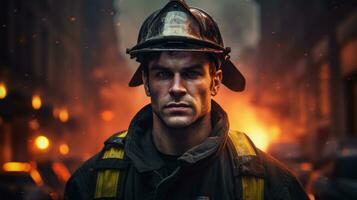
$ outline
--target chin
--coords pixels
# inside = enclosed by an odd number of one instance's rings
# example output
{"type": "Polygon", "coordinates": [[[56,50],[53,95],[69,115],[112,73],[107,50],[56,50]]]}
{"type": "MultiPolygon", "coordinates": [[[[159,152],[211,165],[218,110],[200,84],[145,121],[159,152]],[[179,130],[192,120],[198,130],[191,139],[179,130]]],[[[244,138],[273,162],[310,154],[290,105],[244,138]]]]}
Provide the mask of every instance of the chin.
{"type": "Polygon", "coordinates": [[[193,124],[193,120],[192,119],[185,116],[177,116],[173,117],[168,117],[162,121],[166,122],[165,123],[167,127],[178,129],[180,128],[184,128],[189,126],[193,124]]]}

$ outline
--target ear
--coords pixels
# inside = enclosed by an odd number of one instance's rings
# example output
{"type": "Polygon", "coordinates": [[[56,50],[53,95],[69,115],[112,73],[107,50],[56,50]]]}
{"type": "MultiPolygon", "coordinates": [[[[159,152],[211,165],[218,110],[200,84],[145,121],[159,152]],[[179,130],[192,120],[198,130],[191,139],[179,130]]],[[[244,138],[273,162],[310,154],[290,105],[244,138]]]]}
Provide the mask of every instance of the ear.
{"type": "Polygon", "coordinates": [[[217,95],[219,89],[222,81],[223,75],[222,70],[220,69],[218,70],[216,70],[212,75],[212,79],[211,92],[211,96],[213,96],[217,95]]]}
{"type": "Polygon", "coordinates": [[[149,98],[151,94],[150,95],[150,90],[148,78],[148,74],[143,71],[145,70],[142,70],[142,79],[145,91],[145,93],[149,98]]]}

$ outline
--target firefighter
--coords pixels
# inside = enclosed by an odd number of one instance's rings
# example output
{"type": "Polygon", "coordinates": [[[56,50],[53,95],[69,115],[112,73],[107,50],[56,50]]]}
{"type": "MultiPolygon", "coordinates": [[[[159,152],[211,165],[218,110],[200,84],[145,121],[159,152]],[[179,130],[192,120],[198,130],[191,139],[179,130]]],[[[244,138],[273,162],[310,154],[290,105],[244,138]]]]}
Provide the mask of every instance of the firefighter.
{"type": "Polygon", "coordinates": [[[224,46],[220,32],[214,20],[203,10],[189,7],[183,0],[171,0],[161,9],[155,12],[145,20],[140,30],[137,43],[133,48],[128,49],[127,53],[141,63],[128,85],[133,87],[143,84],[146,95],[150,98],[151,103],[140,110],[132,120],[127,130],[115,134],[106,141],[103,150],[84,163],[72,176],[66,185],[65,196],[66,200],[95,199],[114,199],[137,200],[153,199],[158,200],[190,200],[233,200],[294,199],[298,200],[308,199],[304,190],[296,178],[281,164],[255,147],[251,140],[243,133],[229,129],[229,120],[225,111],[212,99],[218,92],[222,84],[234,91],[243,91],[245,87],[245,78],[230,60],[230,48],[224,46]]]}

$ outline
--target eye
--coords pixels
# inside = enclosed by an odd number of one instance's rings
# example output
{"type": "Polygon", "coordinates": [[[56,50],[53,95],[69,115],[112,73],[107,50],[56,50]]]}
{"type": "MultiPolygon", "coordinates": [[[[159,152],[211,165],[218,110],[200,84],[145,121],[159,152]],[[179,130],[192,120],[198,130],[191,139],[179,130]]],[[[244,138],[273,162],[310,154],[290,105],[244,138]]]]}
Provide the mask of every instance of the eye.
{"type": "Polygon", "coordinates": [[[202,74],[198,71],[188,71],[184,73],[184,77],[188,78],[189,79],[193,79],[197,78],[202,74]]]}
{"type": "Polygon", "coordinates": [[[171,73],[167,71],[159,71],[155,73],[155,77],[159,79],[169,79],[171,77],[171,73]]]}

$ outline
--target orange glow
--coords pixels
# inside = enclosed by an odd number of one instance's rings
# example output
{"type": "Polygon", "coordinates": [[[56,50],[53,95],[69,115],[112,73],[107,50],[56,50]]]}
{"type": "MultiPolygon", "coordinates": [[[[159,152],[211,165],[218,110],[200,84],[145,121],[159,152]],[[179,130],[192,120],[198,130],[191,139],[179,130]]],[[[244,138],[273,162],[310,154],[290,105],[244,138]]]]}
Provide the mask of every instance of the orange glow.
{"type": "Polygon", "coordinates": [[[4,99],[7,95],[7,89],[5,84],[1,83],[0,84],[0,99],[4,99]]]}
{"type": "Polygon", "coordinates": [[[60,144],[59,148],[59,152],[63,155],[67,155],[69,152],[69,146],[66,144],[60,144]]]}
{"type": "Polygon", "coordinates": [[[76,17],[72,16],[70,17],[70,21],[73,21],[71,22],[76,21],[76,17]]]}
{"type": "Polygon", "coordinates": [[[105,121],[111,121],[114,117],[114,116],[113,112],[109,110],[106,110],[102,112],[101,115],[102,119],[105,121]]]}
{"type": "Polygon", "coordinates": [[[315,200],[315,198],[313,194],[312,193],[308,193],[308,196],[309,200],[315,200]]]}
{"type": "Polygon", "coordinates": [[[307,162],[304,162],[300,164],[300,168],[305,171],[311,171],[312,169],[312,164],[307,162]]]}
{"type": "Polygon", "coordinates": [[[37,110],[41,108],[42,104],[42,101],[40,97],[41,96],[35,95],[32,97],[32,104],[33,108],[37,110]]]}
{"type": "Polygon", "coordinates": [[[247,134],[252,140],[257,147],[264,151],[266,151],[268,147],[271,142],[277,139],[280,134],[280,128],[276,126],[270,126],[270,127],[266,125],[261,121],[258,118],[255,114],[255,111],[250,107],[246,107],[246,112],[239,113],[239,116],[233,114],[232,118],[231,116],[232,129],[239,130],[241,130],[247,134]],[[234,128],[237,127],[239,128],[234,128]]]}
{"type": "Polygon", "coordinates": [[[41,150],[44,150],[48,148],[50,143],[48,138],[44,136],[38,136],[37,138],[36,136],[35,143],[36,147],[41,150]]]}
{"type": "Polygon", "coordinates": [[[279,138],[281,131],[280,126],[277,126],[278,122],[275,119],[274,115],[267,110],[257,107],[251,103],[249,96],[243,96],[235,94],[226,93],[225,95],[223,92],[223,96],[219,96],[218,102],[227,112],[230,124],[230,129],[235,130],[241,131],[247,134],[256,146],[263,151],[266,151],[271,143],[275,141],[279,138]]]}
{"type": "Polygon", "coordinates": [[[55,107],[53,110],[53,114],[52,112],[54,118],[57,118],[59,115],[60,109],[55,107]]]}
{"type": "Polygon", "coordinates": [[[67,122],[69,118],[69,114],[67,110],[67,109],[64,108],[59,111],[59,115],[58,115],[61,122],[67,122]]]}
{"type": "Polygon", "coordinates": [[[254,143],[257,147],[263,150],[266,150],[268,147],[270,140],[269,142],[269,138],[265,130],[261,127],[258,126],[260,125],[256,125],[254,126],[248,127],[248,126],[246,127],[247,131],[247,133],[250,137],[254,143]]]}
{"type": "Polygon", "coordinates": [[[31,165],[29,163],[15,162],[8,162],[3,164],[3,169],[4,171],[13,172],[29,172],[31,169],[31,165]]]}
{"type": "Polygon", "coordinates": [[[29,127],[33,130],[37,130],[39,128],[39,124],[37,120],[35,119],[33,119],[29,121],[29,127]]]}
{"type": "Polygon", "coordinates": [[[35,169],[34,169],[30,171],[30,175],[37,185],[39,186],[43,185],[43,181],[41,176],[39,172],[35,169]]]}
{"type": "Polygon", "coordinates": [[[70,174],[70,173],[67,167],[62,163],[58,162],[54,162],[52,165],[52,168],[55,173],[60,180],[64,182],[67,182],[68,178],[69,180],[70,174]]]}

